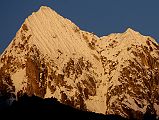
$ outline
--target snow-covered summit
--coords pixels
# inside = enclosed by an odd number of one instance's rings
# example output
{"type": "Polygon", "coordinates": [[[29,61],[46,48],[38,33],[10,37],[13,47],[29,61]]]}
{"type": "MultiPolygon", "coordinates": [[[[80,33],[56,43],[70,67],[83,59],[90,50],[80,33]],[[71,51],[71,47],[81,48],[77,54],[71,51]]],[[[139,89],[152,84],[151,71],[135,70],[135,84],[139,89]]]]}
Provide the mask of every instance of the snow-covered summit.
{"type": "Polygon", "coordinates": [[[127,32],[131,33],[135,33],[136,31],[131,28],[127,28],[126,32],[129,33],[127,32]]]}

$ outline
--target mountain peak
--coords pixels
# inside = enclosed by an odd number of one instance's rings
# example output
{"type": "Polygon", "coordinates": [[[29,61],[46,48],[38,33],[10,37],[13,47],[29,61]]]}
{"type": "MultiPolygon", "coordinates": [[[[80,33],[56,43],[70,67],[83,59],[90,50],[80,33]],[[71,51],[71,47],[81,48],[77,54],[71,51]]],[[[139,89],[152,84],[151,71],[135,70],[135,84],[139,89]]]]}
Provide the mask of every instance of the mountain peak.
{"type": "MultiPolygon", "coordinates": [[[[57,15],[56,11],[55,11],[51,8],[47,6],[40,6],[40,8],[35,12],[33,12],[33,14],[36,13],[36,15],[39,14],[45,14],[43,13],[47,14],[50,13],[48,14],[55,13],[57,15]]],[[[32,15],[31,14],[31,16],[32,16],[32,15]]]]}
{"type": "Polygon", "coordinates": [[[52,9],[50,7],[46,6],[41,6],[39,10],[41,10],[52,9]]]}
{"type": "MultiPolygon", "coordinates": [[[[87,48],[87,44],[83,39],[79,37],[81,33],[77,26],[69,20],[58,14],[57,12],[46,6],[41,6],[39,10],[28,17],[25,22],[23,26],[22,24],[22,28],[26,27],[30,29],[27,30],[27,34],[33,37],[30,38],[32,39],[27,40],[28,43],[32,45],[36,45],[39,50],[51,56],[56,56],[57,54],[57,50],[64,51],[68,54],[77,53],[82,54],[80,53],[86,54],[86,53],[90,54],[89,52],[89,48],[87,48]],[[83,47],[83,49],[80,48],[83,47]],[[78,37],[77,35],[78,33],[78,37]]],[[[26,39],[28,37],[25,33],[26,37],[25,35],[26,39]]],[[[91,35],[87,35],[90,37],[91,39],[91,35]]],[[[20,34],[19,36],[21,36],[21,31],[20,34]]],[[[17,40],[20,41],[21,41],[21,39],[17,40]]]]}
{"type": "Polygon", "coordinates": [[[136,31],[131,28],[127,28],[126,33],[136,33],[136,31]]]}
{"type": "Polygon", "coordinates": [[[127,29],[124,33],[127,37],[134,38],[139,37],[141,34],[140,33],[136,31],[131,28],[127,28],[127,29]]]}
{"type": "Polygon", "coordinates": [[[40,9],[48,9],[50,7],[46,6],[41,6],[40,9]]]}

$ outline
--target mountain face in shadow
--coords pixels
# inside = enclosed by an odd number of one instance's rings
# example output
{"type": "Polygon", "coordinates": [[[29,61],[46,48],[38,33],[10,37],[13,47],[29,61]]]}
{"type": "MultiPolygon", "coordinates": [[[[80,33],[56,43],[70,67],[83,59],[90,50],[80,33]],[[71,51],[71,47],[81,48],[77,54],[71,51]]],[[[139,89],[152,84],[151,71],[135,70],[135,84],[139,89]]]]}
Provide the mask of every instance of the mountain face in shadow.
{"type": "MultiPolygon", "coordinates": [[[[129,119],[120,116],[118,115],[105,115],[92,112],[88,111],[85,111],[71,107],[71,106],[60,103],[56,98],[49,98],[43,99],[39,97],[35,96],[31,96],[30,98],[27,94],[25,94],[19,98],[18,97],[18,101],[15,101],[10,105],[5,104],[6,106],[3,105],[3,108],[0,106],[0,112],[2,116],[4,115],[5,117],[14,118],[18,116],[20,117],[21,116],[25,118],[33,117],[38,118],[50,118],[56,120],[63,119],[68,120],[72,119],[89,120],[137,120],[133,117],[129,119]]],[[[146,113],[143,118],[142,120],[157,120],[155,116],[148,113],[146,113]]],[[[4,99],[2,100],[1,98],[1,100],[4,104],[4,99]]]]}
{"type": "MultiPolygon", "coordinates": [[[[67,120],[73,119],[77,119],[94,120],[128,120],[118,115],[105,115],[87,111],[83,111],[78,109],[76,109],[68,105],[63,104],[59,102],[56,98],[49,98],[43,99],[39,97],[35,96],[30,97],[25,94],[26,95],[24,95],[17,100],[19,101],[14,101],[11,106],[7,105],[4,107],[3,105],[3,110],[1,106],[0,107],[1,108],[0,111],[1,115],[3,115],[7,117],[16,117],[17,115],[22,116],[28,117],[43,118],[51,118],[55,120],[63,119],[63,118],[67,120]]],[[[1,101],[3,101],[2,99],[1,101]]]]}

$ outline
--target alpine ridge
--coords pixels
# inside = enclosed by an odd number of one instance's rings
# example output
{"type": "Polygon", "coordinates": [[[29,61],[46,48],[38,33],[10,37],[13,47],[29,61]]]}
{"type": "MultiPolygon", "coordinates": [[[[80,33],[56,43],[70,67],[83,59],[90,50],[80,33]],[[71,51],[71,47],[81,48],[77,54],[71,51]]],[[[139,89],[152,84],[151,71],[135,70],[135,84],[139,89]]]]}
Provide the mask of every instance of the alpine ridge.
{"type": "Polygon", "coordinates": [[[141,119],[145,113],[155,114],[155,115],[159,116],[159,47],[157,42],[152,37],[140,35],[142,34],[129,28],[123,33],[113,33],[107,36],[99,37],[94,34],[82,30],[68,19],[64,18],[48,7],[42,6],[37,12],[33,12],[32,15],[26,18],[20,29],[18,31],[12,41],[0,57],[0,96],[4,96],[7,98],[7,102],[11,103],[13,100],[17,99],[25,93],[30,96],[34,95],[43,98],[49,98],[53,97],[57,98],[60,102],[85,111],[91,111],[106,114],[116,114],[128,118],[132,118],[141,119]]]}

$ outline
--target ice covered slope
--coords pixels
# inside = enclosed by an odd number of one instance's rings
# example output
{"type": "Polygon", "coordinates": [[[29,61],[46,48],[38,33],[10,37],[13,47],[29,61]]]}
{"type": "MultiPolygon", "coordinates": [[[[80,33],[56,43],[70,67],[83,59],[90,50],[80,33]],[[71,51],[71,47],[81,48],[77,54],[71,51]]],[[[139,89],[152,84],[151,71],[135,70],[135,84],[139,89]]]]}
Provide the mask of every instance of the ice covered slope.
{"type": "Polygon", "coordinates": [[[144,36],[137,32],[129,28],[123,33],[114,33],[107,36],[100,37],[100,38],[93,34],[82,30],[68,19],[64,18],[48,7],[43,6],[36,12],[35,12],[25,20],[15,37],[0,57],[0,94],[9,98],[16,98],[25,93],[29,95],[35,95],[43,98],[52,97],[56,97],[61,102],[83,110],[87,110],[105,114],[118,114],[127,117],[134,116],[140,119],[146,111],[159,114],[159,46],[152,37],[144,36]]]}

